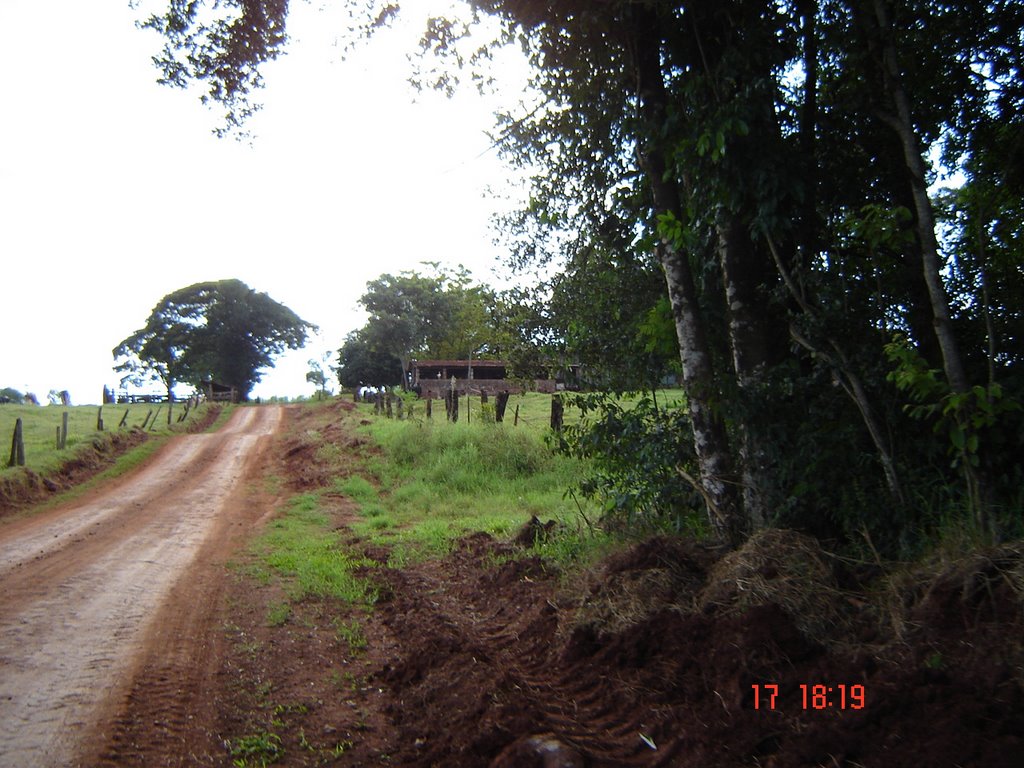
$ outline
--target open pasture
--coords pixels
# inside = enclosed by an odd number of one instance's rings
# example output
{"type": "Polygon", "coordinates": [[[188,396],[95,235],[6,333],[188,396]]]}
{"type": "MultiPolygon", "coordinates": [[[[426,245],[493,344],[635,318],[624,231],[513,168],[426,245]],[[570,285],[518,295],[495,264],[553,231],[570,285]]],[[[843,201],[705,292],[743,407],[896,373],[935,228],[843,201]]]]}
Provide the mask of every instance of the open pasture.
{"type": "MultiPolygon", "coordinates": [[[[138,404],[107,405],[102,407],[94,405],[65,407],[0,404],[0,437],[3,450],[0,454],[0,472],[13,471],[8,467],[16,422],[20,417],[22,424],[26,467],[38,473],[45,473],[58,467],[72,455],[77,445],[90,441],[98,430],[98,419],[102,415],[103,431],[111,431],[141,428],[145,422],[147,431],[163,435],[169,431],[167,420],[168,404],[138,404]],[[62,429],[64,413],[67,413],[67,434],[63,451],[58,448],[58,431],[62,429]]],[[[171,412],[171,426],[176,425],[178,417],[184,412],[184,403],[175,403],[171,412]]]]}

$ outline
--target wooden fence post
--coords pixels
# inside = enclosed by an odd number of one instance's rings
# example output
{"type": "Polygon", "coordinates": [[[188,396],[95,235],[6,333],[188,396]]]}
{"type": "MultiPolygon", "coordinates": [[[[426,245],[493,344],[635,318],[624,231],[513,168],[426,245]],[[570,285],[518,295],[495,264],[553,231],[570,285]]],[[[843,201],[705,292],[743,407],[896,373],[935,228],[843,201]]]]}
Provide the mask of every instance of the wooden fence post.
{"type": "Polygon", "coordinates": [[[67,411],[62,412],[62,421],[61,428],[59,432],[59,443],[58,448],[62,450],[66,447],[68,432],[68,421],[69,415],[67,411]]]}
{"type": "Polygon", "coordinates": [[[495,421],[499,423],[503,422],[505,412],[509,396],[509,393],[507,391],[496,394],[495,413],[495,421]]]}
{"type": "Polygon", "coordinates": [[[23,423],[21,418],[17,418],[16,421],[12,438],[12,443],[10,457],[7,467],[21,466],[25,466],[25,456],[23,434],[23,423]]]}
{"type": "Polygon", "coordinates": [[[404,403],[402,397],[396,397],[397,403],[396,402],[397,413],[397,419],[402,421],[404,414],[404,403]]]}
{"type": "Polygon", "coordinates": [[[162,405],[158,405],[157,411],[152,420],[150,424],[150,431],[153,431],[157,422],[162,405]]]}
{"type": "Polygon", "coordinates": [[[433,398],[428,396],[426,400],[426,419],[431,420],[432,418],[432,402],[433,398]]]}
{"type": "Polygon", "coordinates": [[[390,391],[388,391],[385,398],[386,406],[386,417],[392,420],[393,416],[392,395],[390,391]]]}
{"type": "Polygon", "coordinates": [[[519,416],[519,404],[517,404],[515,409],[514,418],[514,426],[518,426],[519,416]]]}
{"type": "Polygon", "coordinates": [[[561,398],[558,394],[552,395],[550,425],[552,430],[556,432],[561,432],[563,421],[563,406],[561,398]]]}
{"type": "Polygon", "coordinates": [[[102,416],[102,406],[100,406],[98,411],[97,420],[97,425],[96,429],[101,432],[104,431],[104,424],[102,416]]]}
{"type": "Polygon", "coordinates": [[[145,431],[150,418],[153,414],[152,408],[151,410],[150,408],[142,424],[141,429],[145,431]]]}
{"type": "Polygon", "coordinates": [[[119,429],[123,428],[126,425],[130,409],[126,409],[126,410],[119,423],[118,428],[119,429]]]}

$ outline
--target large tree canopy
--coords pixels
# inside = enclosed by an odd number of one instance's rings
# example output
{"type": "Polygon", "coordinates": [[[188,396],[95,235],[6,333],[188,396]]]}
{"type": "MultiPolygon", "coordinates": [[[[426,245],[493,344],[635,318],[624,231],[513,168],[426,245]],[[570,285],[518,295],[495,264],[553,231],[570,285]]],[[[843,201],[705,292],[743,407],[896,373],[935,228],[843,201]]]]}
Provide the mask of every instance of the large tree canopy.
{"type": "Polygon", "coordinates": [[[260,380],[263,369],[272,366],[274,358],[286,349],[299,349],[305,344],[308,333],[316,330],[315,326],[301,319],[290,309],[237,279],[193,284],[165,296],[154,308],[144,326],[119,343],[113,350],[114,358],[121,361],[115,369],[134,381],[149,379],[161,382],[170,395],[176,383],[186,383],[198,386],[209,380],[234,387],[242,399],[247,399],[252,387],[260,380]]]}

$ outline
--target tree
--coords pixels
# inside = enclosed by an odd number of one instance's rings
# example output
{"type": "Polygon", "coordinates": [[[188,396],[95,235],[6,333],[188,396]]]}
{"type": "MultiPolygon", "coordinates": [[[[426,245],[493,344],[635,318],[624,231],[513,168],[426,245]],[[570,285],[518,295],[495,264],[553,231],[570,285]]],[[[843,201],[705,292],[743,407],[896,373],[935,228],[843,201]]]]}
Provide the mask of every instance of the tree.
{"type": "Polygon", "coordinates": [[[317,391],[318,399],[323,399],[331,394],[331,390],[326,386],[329,379],[325,365],[329,370],[329,362],[331,358],[331,351],[323,354],[320,358],[311,358],[308,362],[310,369],[306,374],[306,381],[313,384],[317,387],[317,391]]]}
{"type": "Polygon", "coordinates": [[[23,404],[26,399],[24,394],[18,390],[9,387],[0,388],[0,403],[4,403],[23,404]]]}
{"type": "Polygon", "coordinates": [[[499,346],[500,333],[496,330],[490,313],[495,304],[493,292],[483,286],[473,286],[468,271],[461,266],[449,271],[436,263],[425,263],[433,274],[422,274],[416,271],[405,271],[396,275],[385,274],[369,282],[360,302],[370,316],[360,335],[361,342],[376,352],[385,353],[399,359],[404,381],[406,381],[410,362],[414,357],[457,358],[492,355],[499,346]]]}
{"type": "Polygon", "coordinates": [[[389,352],[375,348],[371,344],[364,336],[364,330],[351,332],[338,352],[338,361],[337,374],[341,386],[354,389],[363,386],[392,386],[400,384],[403,379],[403,369],[401,360],[389,352]]]}
{"type": "Polygon", "coordinates": [[[176,383],[190,383],[197,387],[209,379],[234,387],[242,400],[247,398],[254,384],[260,380],[262,369],[273,365],[273,358],[287,349],[300,349],[316,327],[298,317],[293,311],[262,293],[258,293],[238,279],[194,284],[165,296],[152,311],[145,325],[121,342],[113,351],[114,358],[123,360],[115,369],[136,381],[149,378],[162,382],[171,398],[176,383]]]}
{"type": "Polygon", "coordinates": [[[208,89],[202,98],[204,103],[220,105],[225,108],[225,127],[218,131],[219,136],[242,128],[245,120],[257,111],[259,106],[250,100],[251,94],[264,85],[260,66],[277,58],[287,40],[285,26],[289,0],[221,0],[190,2],[171,0],[164,14],[153,14],[139,26],[157,31],[167,40],[162,52],[153,60],[161,71],[160,83],[185,89],[191,82],[201,82],[208,89]]]}

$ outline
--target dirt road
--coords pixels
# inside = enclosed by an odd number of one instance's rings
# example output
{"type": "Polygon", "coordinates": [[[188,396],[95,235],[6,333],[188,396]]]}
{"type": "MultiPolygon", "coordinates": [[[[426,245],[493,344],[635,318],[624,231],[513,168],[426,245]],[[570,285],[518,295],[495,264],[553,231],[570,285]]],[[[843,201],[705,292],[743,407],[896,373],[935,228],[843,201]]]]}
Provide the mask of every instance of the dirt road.
{"type": "Polygon", "coordinates": [[[282,417],[279,406],[238,409],[227,426],[215,434],[176,437],[145,468],[73,505],[0,526],[0,766],[61,766],[74,764],[85,739],[95,739],[104,712],[124,689],[134,667],[162,634],[154,619],[177,585],[191,583],[203,564],[255,511],[242,502],[260,454],[282,417]]]}

